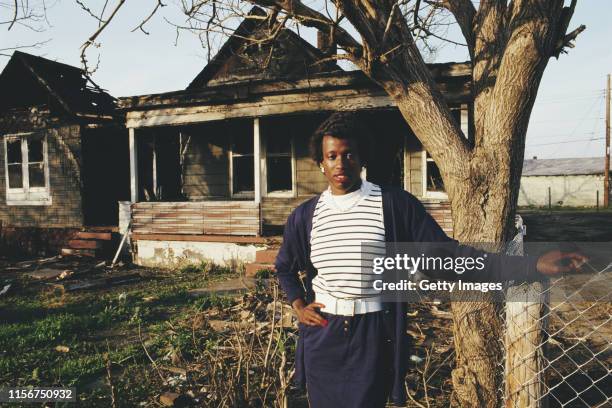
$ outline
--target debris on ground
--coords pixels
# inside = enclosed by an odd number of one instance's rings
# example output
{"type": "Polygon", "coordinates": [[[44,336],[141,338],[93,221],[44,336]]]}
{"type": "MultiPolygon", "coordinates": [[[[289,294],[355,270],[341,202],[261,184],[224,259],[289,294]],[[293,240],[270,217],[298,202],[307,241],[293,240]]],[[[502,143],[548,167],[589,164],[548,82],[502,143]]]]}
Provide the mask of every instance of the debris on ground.
{"type": "Polygon", "coordinates": [[[107,277],[96,279],[78,281],[73,283],[51,283],[53,287],[61,290],[67,292],[78,290],[84,290],[100,288],[130,283],[143,279],[139,273],[134,273],[125,275],[107,277]]]}
{"type": "Polygon", "coordinates": [[[239,277],[215,283],[207,287],[203,288],[192,289],[188,292],[189,296],[196,297],[208,296],[212,294],[221,295],[232,295],[243,294],[255,288],[256,282],[255,278],[239,278],[239,277]]]}
{"type": "Polygon", "coordinates": [[[68,270],[56,269],[48,268],[44,268],[34,271],[25,273],[25,276],[29,277],[36,280],[47,280],[56,279],[64,273],[64,276],[69,273],[71,274],[75,272],[68,270]]]}
{"type": "Polygon", "coordinates": [[[160,396],[159,402],[164,406],[177,407],[186,407],[193,406],[194,402],[190,396],[185,394],[180,394],[172,392],[166,392],[160,396]]]}

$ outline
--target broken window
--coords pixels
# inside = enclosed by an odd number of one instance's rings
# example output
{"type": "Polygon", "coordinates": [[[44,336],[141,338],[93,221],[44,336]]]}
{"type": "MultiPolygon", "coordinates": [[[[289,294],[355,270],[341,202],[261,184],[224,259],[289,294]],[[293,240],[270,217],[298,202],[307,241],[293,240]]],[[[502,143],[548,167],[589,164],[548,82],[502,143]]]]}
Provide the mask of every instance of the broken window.
{"type": "Polygon", "coordinates": [[[425,164],[424,168],[425,184],[425,196],[436,197],[440,196],[441,197],[446,195],[444,184],[440,171],[437,165],[433,159],[428,152],[425,152],[425,164]]]}
{"type": "Polygon", "coordinates": [[[232,139],[233,141],[231,151],[232,179],[233,194],[254,194],[254,160],[253,137],[249,135],[234,135],[232,139]]]}
{"type": "MultiPolygon", "coordinates": [[[[424,162],[423,166],[424,180],[423,184],[424,188],[424,196],[431,198],[447,198],[447,196],[443,180],[438,166],[428,152],[424,151],[424,162]]],[[[468,126],[468,108],[466,104],[450,106],[451,115],[463,132],[467,138],[469,131],[468,126]]]]}
{"type": "Polygon", "coordinates": [[[27,139],[28,159],[28,163],[29,187],[45,187],[44,161],[43,144],[43,140],[40,138],[31,138],[27,139]]]}
{"type": "Polygon", "coordinates": [[[21,135],[7,135],[5,139],[5,147],[8,178],[7,199],[7,204],[46,204],[50,199],[48,181],[48,162],[46,142],[46,136],[38,134],[25,134],[21,135]]]}
{"type": "Polygon", "coordinates": [[[269,134],[266,141],[266,155],[267,193],[284,192],[290,192],[293,190],[292,175],[292,153],[291,138],[289,134],[283,133],[269,134]]]}
{"type": "Polygon", "coordinates": [[[9,182],[9,188],[23,188],[22,165],[22,143],[21,139],[14,139],[7,142],[7,159],[9,182]]]}

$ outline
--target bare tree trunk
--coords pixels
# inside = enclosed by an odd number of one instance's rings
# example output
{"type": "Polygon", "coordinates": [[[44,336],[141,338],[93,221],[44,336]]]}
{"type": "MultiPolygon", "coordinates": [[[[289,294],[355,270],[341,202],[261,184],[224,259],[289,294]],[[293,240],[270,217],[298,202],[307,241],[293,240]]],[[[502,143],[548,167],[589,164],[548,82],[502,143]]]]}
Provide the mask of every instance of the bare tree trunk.
{"type": "MultiPolygon", "coordinates": [[[[492,244],[497,248],[510,238],[518,195],[521,169],[513,165],[515,161],[522,162],[523,156],[522,150],[514,150],[511,145],[513,137],[508,137],[502,142],[468,152],[459,149],[440,161],[452,208],[455,238],[461,242],[471,244],[492,244]]],[[[492,408],[498,406],[502,394],[503,357],[502,342],[503,324],[500,318],[500,305],[489,301],[462,301],[458,299],[452,305],[454,320],[454,340],[458,366],[452,373],[454,392],[452,402],[454,406],[492,408]]],[[[397,100],[398,106],[415,132],[427,134],[457,131],[452,125],[444,126],[446,118],[441,109],[435,113],[441,116],[435,120],[435,129],[427,126],[433,121],[425,121],[414,114],[414,104],[430,103],[422,93],[413,90],[397,100]]],[[[513,115],[511,110],[504,110],[501,103],[499,115],[513,115]]],[[[526,129],[526,124],[514,124],[515,128],[526,129]]],[[[439,147],[435,145],[429,147],[425,141],[425,148],[435,150],[439,147]]],[[[393,86],[397,87],[397,80],[393,81],[393,86]]],[[[393,93],[398,94],[396,87],[393,93]]]]}
{"type": "MultiPolygon", "coordinates": [[[[500,305],[486,300],[476,302],[471,299],[454,299],[451,306],[454,320],[454,339],[457,365],[452,374],[453,388],[452,406],[495,408],[502,394],[503,354],[502,342],[503,324],[500,318],[500,305]]],[[[475,157],[470,167],[472,171],[468,182],[455,187],[456,195],[451,204],[452,206],[455,238],[464,243],[484,243],[499,244],[505,241],[510,231],[511,221],[515,208],[508,200],[508,196],[514,196],[518,190],[518,183],[508,183],[509,167],[497,168],[495,172],[491,171],[491,162],[488,163],[488,170],[476,164],[481,161],[475,157]]]]}
{"type": "MultiPolygon", "coordinates": [[[[500,317],[499,305],[492,302],[457,298],[452,302],[451,309],[453,313],[456,366],[452,373],[453,389],[452,405],[462,407],[482,407],[491,408],[496,407],[500,396],[503,355],[502,344],[500,340],[503,326],[500,317]]],[[[458,228],[459,237],[462,242],[483,242],[480,238],[482,233],[492,237],[504,235],[505,220],[501,219],[501,212],[486,214],[488,206],[503,206],[502,199],[487,199],[487,205],[483,207],[475,196],[470,205],[457,199],[452,204],[454,225],[463,227],[458,228]],[[477,233],[480,228],[481,234],[477,233]]]]}

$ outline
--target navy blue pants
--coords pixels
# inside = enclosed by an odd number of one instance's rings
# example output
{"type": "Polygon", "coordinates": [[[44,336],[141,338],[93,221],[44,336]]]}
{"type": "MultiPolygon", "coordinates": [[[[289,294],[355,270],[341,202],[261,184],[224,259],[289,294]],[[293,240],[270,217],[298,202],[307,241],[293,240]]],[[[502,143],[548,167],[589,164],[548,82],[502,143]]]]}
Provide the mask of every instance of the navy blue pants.
{"type": "Polygon", "coordinates": [[[384,407],[392,386],[392,344],[386,331],[382,311],[348,317],[321,313],[329,322],[327,327],[310,326],[300,325],[300,330],[304,343],[304,366],[308,399],[311,408],[339,408],[343,407],[358,408],[371,408],[384,407]]]}

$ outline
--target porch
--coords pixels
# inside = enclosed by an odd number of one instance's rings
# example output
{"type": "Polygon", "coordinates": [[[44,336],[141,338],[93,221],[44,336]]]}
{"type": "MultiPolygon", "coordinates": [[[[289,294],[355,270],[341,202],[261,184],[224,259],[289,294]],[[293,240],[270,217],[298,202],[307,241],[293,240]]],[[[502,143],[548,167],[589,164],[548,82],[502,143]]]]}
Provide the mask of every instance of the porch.
{"type": "MultiPolygon", "coordinates": [[[[433,164],[389,97],[357,72],[321,76],[308,81],[282,82],[264,81],[211,86],[202,90],[129,98],[119,101],[126,112],[129,131],[131,209],[132,232],[139,260],[145,265],[151,258],[166,264],[172,258],[221,257],[223,262],[233,256],[245,262],[252,262],[258,249],[265,248],[266,237],[281,235],[288,215],[298,205],[326,188],[327,181],[309,155],[309,137],[330,112],[341,110],[357,110],[366,123],[372,123],[373,134],[379,135],[370,150],[371,159],[366,172],[367,179],[378,184],[402,187],[419,197],[448,233],[452,233],[450,210],[433,164]]],[[[463,80],[467,68],[451,65],[439,68],[438,76],[460,125],[468,134],[468,91],[463,80]]]]}

